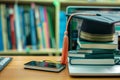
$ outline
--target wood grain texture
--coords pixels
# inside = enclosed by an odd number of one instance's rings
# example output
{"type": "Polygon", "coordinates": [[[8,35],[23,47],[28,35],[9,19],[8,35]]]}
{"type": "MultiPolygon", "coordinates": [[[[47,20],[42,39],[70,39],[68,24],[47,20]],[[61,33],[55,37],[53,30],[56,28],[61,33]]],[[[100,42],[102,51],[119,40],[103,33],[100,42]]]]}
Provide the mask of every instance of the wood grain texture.
{"type": "Polygon", "coordinates": [[[59,61],[60,59],[60,57],[44,56],[13,56],[12,55],[13,59],[8,65],[8,66],[5,67],[3,71],[0,72],[0,80],[102,80],[100,79],[105,80],[120,80],[120,77],[109,77],[111,78],[107,77],[73,77],[69,76],[68,69],[67,67],[62,71],[60,73],[48,72],[42,71],[32,70],[24,69],[24,63],[28,62],[32,60],[36,60],[37,61],[46,59],[48,60],[59,61]]]}

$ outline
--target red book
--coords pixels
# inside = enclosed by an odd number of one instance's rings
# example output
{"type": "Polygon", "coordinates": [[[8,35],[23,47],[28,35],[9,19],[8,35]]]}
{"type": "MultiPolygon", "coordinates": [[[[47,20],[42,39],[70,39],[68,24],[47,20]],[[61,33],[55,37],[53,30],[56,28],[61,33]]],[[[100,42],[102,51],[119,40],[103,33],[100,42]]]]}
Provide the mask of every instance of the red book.
{"type": "Polygon", "coordinates": [[[10,25],[11,37],[12,49],[16,49],[16,39],[15,32],[14,19],[14,10],[13,6],[11,6],[9,7],[10,19],[10,25]]]}
{"type": "Polygon", "coordinates": [[[49,30],[48,19],[47,14],[47,10],[45,6],[44,8],[44,14],[45,26],[44,25],[45,33],[46,44],[46,48],[50,48],[50,39],[49,30]]]}

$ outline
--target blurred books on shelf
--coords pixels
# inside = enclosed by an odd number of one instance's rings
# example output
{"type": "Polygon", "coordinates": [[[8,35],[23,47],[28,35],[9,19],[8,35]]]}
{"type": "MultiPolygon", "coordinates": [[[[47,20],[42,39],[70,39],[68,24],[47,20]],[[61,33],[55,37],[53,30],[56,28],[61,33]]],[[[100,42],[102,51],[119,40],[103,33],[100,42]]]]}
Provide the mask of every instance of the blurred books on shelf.
{"type": "Polygon", "coordinates": [[[53,7],[41,6],[37,4],[33,3],[27,4],[19,4],[13,3],[15,4],[0,4],[0,24],[1,30],[0,28],[1,38],[1,51],[8,50],[13,50],[20,51],[28,49],[26,48],[31,48],[33,50],[46,49],[51,48],[49,49],[56,48],[56,37],[55,32],[56,34],[54,27],[55,29],[54,21],[54,17],[51,16],[54,15],[55,10],[53,10],[53,7]],[[37,11],[37,16],[36,13],[36,9],[37,11]]]}

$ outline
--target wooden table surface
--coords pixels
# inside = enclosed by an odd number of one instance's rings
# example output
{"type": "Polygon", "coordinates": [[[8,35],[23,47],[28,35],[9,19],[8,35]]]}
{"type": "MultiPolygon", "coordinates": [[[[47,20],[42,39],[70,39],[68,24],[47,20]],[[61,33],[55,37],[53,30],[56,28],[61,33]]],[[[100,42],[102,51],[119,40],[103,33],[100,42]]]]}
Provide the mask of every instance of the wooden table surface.
{"type": "Polygon", "coordinates": [[[60,57],[44,56],[10,56],[14,58],[13,59],[0,73],[0,80],[120,80],[120,77],[73,77],[69,76],[68,69],[67,67],[62,71],[59,73],[48,72],[42,71],[32,70],[24,69],[24,63],[28,62],[32,60],[36,60],[37,61],[47,59],[47,60],[51,60],[55,61],[53,60],[59,61],[60,59],[60,57]]]}

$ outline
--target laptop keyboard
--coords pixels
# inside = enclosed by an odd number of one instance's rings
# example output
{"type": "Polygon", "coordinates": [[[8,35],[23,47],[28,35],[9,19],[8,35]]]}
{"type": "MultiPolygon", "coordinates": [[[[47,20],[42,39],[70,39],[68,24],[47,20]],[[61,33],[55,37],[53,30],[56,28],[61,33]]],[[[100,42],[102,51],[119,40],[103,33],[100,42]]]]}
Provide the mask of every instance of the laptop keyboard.
{"type": "Polygon", "coordinates": [[[8,63],[13,59],[10,57],[0,57],[0,71],[1,71],[8,65],[6,64],[10,64],[8,63]]]}

